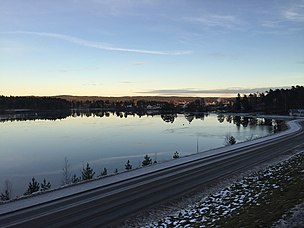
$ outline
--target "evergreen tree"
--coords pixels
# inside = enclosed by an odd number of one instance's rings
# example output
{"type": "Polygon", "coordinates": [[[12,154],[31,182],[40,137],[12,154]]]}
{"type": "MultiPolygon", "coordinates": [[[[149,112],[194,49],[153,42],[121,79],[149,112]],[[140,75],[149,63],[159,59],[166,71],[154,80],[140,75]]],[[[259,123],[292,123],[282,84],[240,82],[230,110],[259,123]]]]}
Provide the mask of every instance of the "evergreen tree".
{"type": "Polygon", "coordinates": [[[107,174],[107,169],[105,167],[104,169],[101,173],[101,176],[106,176],[107,174]]]}
{"type": "Polygon", "coordinates": [[[73,175],[71,181],[72,179],[72,183],[76,183],[80,181],[78,177],[77,178],[76,174],[73,175]]]}
{"type": "Polygon", "coordinates": [[[178,152],[176,151],[173,156],[174,159],[176,159],[180,157],[178,152]]]}
{"type": "Polygon", "coordinates": [[[50,182],[46,182],[45,178],[41,184],[41,191],[45,191],[50,189],[51,187],[51,186],[50,182]]]}
{"type": "Polygon", "coordinates": [[[1,201],[5,201],[10,200],[10,195],[8,190],[5,190],[4,192],[0,194],[0,199],[1,201]]]}
{"type": "Polygon", "coordinates": [[[40,184],[36,181],[34,177],[33,177],[31,182],[29,182],[28,188],[25,194],[25,195],[29,195],[40,190],[40,184]]]}
{"type": "Polygon", "coordinates": [[[125,169],[129,171],[130,170],[132,169],[132,165],[131,165],[129,160],[128,160],[125,166],[125,169]]]}
{"type": "Polygon", "coordinates": [[[230,145],[234,145],[236,143],[236,139],[234,137],[230,135],[226,135],[225,139],[225,143],[227,146],[230,145]]]}
{"type": "Polygon", "coordinates": [[[235,138],[232,136],[230,136],[229,140],[229,144],[232,145],[234,145],[236,142],[235,138]]]}
{"type": "Polygon", "coordinates": [[[236,98],[235,101],[234,106],[233,104],[234,108],[234,111],[241,111],[241,95],[238,93],[236,98]]]}
{"type": "Polygon", "coordinates": [[[142,166],[146,166],[152,164],[152,160],[147,154],[144,158],[143,163],[142,161],[142,166]]]}
{"type": "Polygon", "coordinates": [[[95,174],[96,173],[92,171],[94,170],[89,166],[89,163],[87,163],[86,168],[83,168],[82,175],[82,179],[84,180],[88,180],[93,178],[95,174]]]}

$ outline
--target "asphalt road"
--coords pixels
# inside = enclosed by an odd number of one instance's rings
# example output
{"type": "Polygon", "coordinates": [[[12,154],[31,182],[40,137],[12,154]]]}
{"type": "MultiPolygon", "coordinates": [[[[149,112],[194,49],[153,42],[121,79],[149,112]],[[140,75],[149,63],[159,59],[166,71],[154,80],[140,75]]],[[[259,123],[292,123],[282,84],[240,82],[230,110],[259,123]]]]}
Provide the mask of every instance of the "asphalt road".
{"type": "MultiPolygon", "coordinates": [[[[170,167],[152,171],[139,175],[81,192],[75,193],[30,206],[25,203],[31,199],[31,197],[23,200],[25,206],[19,207],[14,207],[14,202],[7,204],[5,211],[0,204],[0,227],[108,227],[117,225],[124,219],[141,210],[195,189],[203,185],[238,172],[248,169],[258,164],[272,159],[280,155],[285,154],[294,149],[304,145],[304,135],[303,130],[295,133],[270,140],[257,144],[251,145],[236,149],[228,149],[223,153],[213,155],[170,167]],[[8,210],[10,204],[12,209],[8,210]]],[[[51,196],[52,192],[44,194],[44,197],[51,196]]]]}

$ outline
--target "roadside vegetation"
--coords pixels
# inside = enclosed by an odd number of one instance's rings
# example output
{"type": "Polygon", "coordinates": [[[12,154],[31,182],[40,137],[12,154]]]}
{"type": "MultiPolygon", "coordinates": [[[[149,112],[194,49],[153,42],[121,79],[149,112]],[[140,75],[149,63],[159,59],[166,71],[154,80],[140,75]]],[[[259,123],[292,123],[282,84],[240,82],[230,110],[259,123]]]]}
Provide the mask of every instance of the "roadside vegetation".
{"type": "MultiPolygon", "coordinates": [[[[65,156],[62,172],[62,186],[66,186],[77,183],[83,181],[87,181],[91,180],[95,178],[95,172],[88,162],[86,165],[82,170],[80,178],[75,174],[72,175],[72,167],[69,161],[65,156]]],[[[29,181],[28,187],[23,196],[28,196],[34,193],[40,193],[51,189],[51,183],[44,179],[40,184],[33,176],[30,182],[29,181]]],[[[13,199],[12,195],[13,189],[11,182],[7,179],[4,184],[3,192],[0,195],[0,203],[8,201],[13,199]]],[[[151,157],[147,154],[144,158],[142,162],[142,167],[148,166],[157,163],[157,160],[152,161],[151,157]]],[[[113,173],[108,173],[107,167],[103,169],[100,173],[96,178],[100,178],[105,177],[109,175],[115,175],[119,173],[117,167],[113,173]]],[[[125,165],[125,170],[128,171],[134,169],[129,159],[125,165]]],[[[178,158],[179,156],[178,152],[176,151],[173,156],[173,158],[178,158]]]]}

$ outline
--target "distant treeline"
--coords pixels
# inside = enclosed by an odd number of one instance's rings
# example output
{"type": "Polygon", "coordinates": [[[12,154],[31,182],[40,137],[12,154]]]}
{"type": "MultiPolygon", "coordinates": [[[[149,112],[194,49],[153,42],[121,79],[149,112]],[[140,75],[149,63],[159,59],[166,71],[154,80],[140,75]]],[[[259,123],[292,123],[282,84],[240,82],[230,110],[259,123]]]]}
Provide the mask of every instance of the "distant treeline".
{"type": "Polygon", "coordinates": [[[238,94],[236,98],[223,98],[219,99],[211,98],[202,98],[196,97],[189,98],[167,97],[167,101],[165,97],[119,97],[115,98],[97,97],[70,97],[66,96],[60,97],[11,97],[0,96],[0,110],[14,110],[18,109],[41,110],[55,110],[98,109],[106,111],[133,112],[145,114],[147,112],[169,113],[188,112],[225,111],[223,112],[254,112],[270,114],[288,114],[290,109],[304,109],[304,86],[294,86],[289,89],[279,89],[266,91],[265,93],[255,93],[248,95],[242,95],[238,94]]]}
{"type": "Polygon", "coordinates": [[[248,95],[243,95],[243,98],[239,93],[231,107],[230,107],[232,111],[237,112],[255,112],[271,114],[288,114],[290,109],[304,109],[304,86],[292,86],[291,89],[282,89],[270,90],[265,93],[256,93],[248,95]]]}
{"type": "Polygon", "coordinates": [[[57,110],[70,109],[71,105],[70,102],[67,101],[63,99],[48,97],[41,97],[29,96],[31,97],[11,96],[8,97],[4,96],[0,96],[0,110],[15,109],[21,109],[42,110],[57,110]]]}
{"type": "Polygon", "coordinates": [[[196,112],[200,112],[207,111],[204,98],[198,98],[193,100],[186,103],[177,103],[173,101],[141,100],[124,100],[124,101],[117,99],[116,101],[112,99],[98,100],[66,100],[61,98],[49,97],[16,97],[12,96],[8,97],[4,96],[0,96],[0,110],[22,110],[26,109],[33,110],[54,110],[77,109],[98,109],[114,111],[131,111],[135,112],[147,110],[152,110],[162,112],[175,112],[184,110],[196,112]]]}

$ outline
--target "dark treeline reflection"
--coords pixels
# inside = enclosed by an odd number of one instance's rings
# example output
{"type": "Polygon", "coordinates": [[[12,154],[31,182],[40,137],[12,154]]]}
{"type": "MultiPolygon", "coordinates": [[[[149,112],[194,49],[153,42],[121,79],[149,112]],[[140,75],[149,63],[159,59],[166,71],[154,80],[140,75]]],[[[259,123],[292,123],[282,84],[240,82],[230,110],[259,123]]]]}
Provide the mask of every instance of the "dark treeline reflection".
{"type": "MultiPolygon", "coordinates": [[[[203,120],[208,117],[208,113],[162,113],[157,111],[135,112],[106,111],[102,110],[79,110],[74,110],[48,111],[28,111],[8,112],[4,112],[0,113],[0,122],[17,121],[24,121],[47,120],[52,120],[52,121],[64,119],[68,117],[92,117],[107,118],[111,116],[123,119],[124,118],[128,118],[128,116],[136,117],[140,118],[144,116],[159,116],[164,122],[169,123],[173,123],[178,116],[178,114],[183,115],[189,124],[195,119],[203,120]]],[[[258,118],[242,116],[236,116],[220,114],[216,117],[220,123],[225,122],[235,124],[238,128],[243,127],[248,127],[253,128],[257,126],[268,126],[269,132],[275,132],[283,130],[286,128],[284,121],[279,120],[275,120],[264,118],[258,118]]]]}
{"type": "Polygon", "coordinates": [[[69,110],[59,110],[61,111],[55,110],[57,111],[34,111],[36,112],[31,111],[27,111],[9,112],[4,112],[0,113],[0,122],[26,121],[45,120],[52,120],[52,121],[64,119],[71,115],[73,113],[69,110]]]}
{"type": "MultiPolygon", "coordinates": [[[[60,120],[64,119],[68,117],[101,117],[99,118],[114,116],[118,118],[128,118],[128,116],[136,117],[140,118],[144,116],[160,116],[163,121],[167,123],[173,123],[177,117],[178,113],[164,113],[157,111],[143,111],[131,112],[112,111],[84,109],[76,109],[72,110],[50,111],[31,111],[25,110],[0,112],[0,122],[26,121],[45,120],[60,120]]],[[[183,113],[185,117],[190,124],[193,119],[205,120],[203,119],[208,116],[208,113],[183,113]]]]}
{"type": "Polygon", "coordinates": [[[239,116],[225,115],[221,114],[217,116],[218,121],[221,123],[226,122],[235,124],[238,128],[243,127],[248,127],[253,128],[257,126],[267,126],[270,133],[275,133],[284,130],[286,130],[287,126],[286,126],[284,121],[282,120],[276,120],[265,118],[259,118],[243,116],[239,116]]]}

